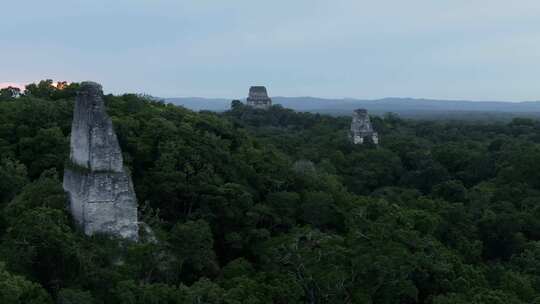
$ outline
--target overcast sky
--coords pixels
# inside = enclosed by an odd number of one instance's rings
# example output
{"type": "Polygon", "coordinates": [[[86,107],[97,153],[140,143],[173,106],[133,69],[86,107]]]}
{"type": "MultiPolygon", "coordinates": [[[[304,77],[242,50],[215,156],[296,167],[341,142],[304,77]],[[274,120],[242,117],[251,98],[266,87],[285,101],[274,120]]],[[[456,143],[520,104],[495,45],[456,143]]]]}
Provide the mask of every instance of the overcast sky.
{"type": "Polygon", "coordinates": [[[106,91],[116,93],[131,92],[146,93],[162,97],[195,96],[232,98],[246,96],[250,85],[266,85],[273,96],[303,96],[377,98],[389,96],[486,100],[540,100],[540,1],[536,0],[392,0],[363,1],[359,0],[233,0],[227,1],[211,0],[6,0],[1,3],[0,33],[0,82],[24,83],[46,78],[71,81],[94,80],[102,83],[106,91]]]}

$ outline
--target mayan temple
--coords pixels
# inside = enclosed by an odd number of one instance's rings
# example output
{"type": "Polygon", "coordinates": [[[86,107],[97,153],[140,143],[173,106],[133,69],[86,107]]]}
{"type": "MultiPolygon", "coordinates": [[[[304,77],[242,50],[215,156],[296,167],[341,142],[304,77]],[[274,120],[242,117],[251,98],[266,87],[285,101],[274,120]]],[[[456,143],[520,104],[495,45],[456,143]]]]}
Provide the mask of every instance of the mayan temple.
{"type": "Polygon", "coordinates": [[[374,131],[368,113],[366,109],[356,109],[353,113],[351,125],[350,130],[350,135],[351,141],[355,144],[361,144],[365,143],[367,137],[369,139],[375,144],[379,144],[379,140],[378,133],[374,131]]]}
{"type": "Polygon", "coordinates": [[[138,237],[137,202],[131,178],[123,165],[122,154],[110,117],[106,113],[101,85],[93,82],[83,82],[76,98],[74,110],[70,143],[70,159],[71,165],[65,168],[63,186],[68,195],[70,203],[70,210],[77,223],[87,235],[102,233],[136,241],[138,237]]]}
{"type": "Polygon", "coordinates": [[[247,105],[251,106],[258,109],[268,109],[272,104],[272,100],[268,96],[266,87],[262,86],[252,86],[249,91],[249,95],[247,99],[247,105]]]}

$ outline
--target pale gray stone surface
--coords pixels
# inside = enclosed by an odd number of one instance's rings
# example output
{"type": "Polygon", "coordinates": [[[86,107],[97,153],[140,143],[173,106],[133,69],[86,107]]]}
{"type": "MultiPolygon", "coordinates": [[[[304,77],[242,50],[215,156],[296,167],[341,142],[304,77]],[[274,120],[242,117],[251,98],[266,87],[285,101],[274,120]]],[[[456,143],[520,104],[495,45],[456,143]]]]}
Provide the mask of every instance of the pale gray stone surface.
{"type": "Polygon", "coordinates": [[[366,138],[370,138],[375,144],[379,143],[378,133],[374,131],[367,110],[363,109],[356,109],[353,113],[351,125],[350,130],[350,135],[351,141],[355,144],[363,144],[366,138]]]}
{"type": "Polygon", "coordinates": [[[249,91],[249,95],[247,99],[247,105],[260,109],[268,109],[272,104],[272,100],[268,96],[266,88],[263,86],[252,86],[249,91]]]}
{"type": "Polygon", "coordinates": [[[75,105],[72,126],[72,133],[70,141],[71,145],[71,161],[75,164],[89,169],[93,171],[107,171],[122,172],[123,164],[121,152],[115,132],[114,132],[111,120],[106,113],[101,85],[91,82],[83,82],[77,97],[75,105]]]}
{"type": "Polygon", "coordinates": [[[91,82],[83,82],[75,103],[71,137],[71,161],[74,166],[65,170],[63,185],[69,197],[71,213],[78,224],[88,236],[97,233],[109,234],[132,240],[138,240],[137,202],[131,178],[123,166],[122,153],[110,118],[106,113],[100,84],[91,82]]]}

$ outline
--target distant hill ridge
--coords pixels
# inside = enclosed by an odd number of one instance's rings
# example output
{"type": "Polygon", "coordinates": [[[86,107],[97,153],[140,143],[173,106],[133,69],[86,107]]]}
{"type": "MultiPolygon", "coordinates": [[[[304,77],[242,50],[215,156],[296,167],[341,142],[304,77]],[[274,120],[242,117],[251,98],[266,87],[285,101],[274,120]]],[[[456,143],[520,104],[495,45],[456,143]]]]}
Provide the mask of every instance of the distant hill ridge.
{"type": "MultiPolygon", "coordinates": [[[[349,115],[353,109],[365,108],[371,113],[380,115],[388,112],[392,112],[405,117],[454,116],[486,113],[490,113],[495,116],[529,116],[540,117],[540,101],[509,102],[505,101],[479,101],[457,100],[442,100],[432,99],[391,97],[373,100],[367,100],[348,98],[334,99],[311,97],[272,97],[274,104],[280,104],[284,107],[300,111],[314,112],[337,115],[349,115]]],[[[229,109],[232,99],[218,98],[213,99],[194,97],[168,98],[164,101],[195,110],[223,111],[229,109]]]]}

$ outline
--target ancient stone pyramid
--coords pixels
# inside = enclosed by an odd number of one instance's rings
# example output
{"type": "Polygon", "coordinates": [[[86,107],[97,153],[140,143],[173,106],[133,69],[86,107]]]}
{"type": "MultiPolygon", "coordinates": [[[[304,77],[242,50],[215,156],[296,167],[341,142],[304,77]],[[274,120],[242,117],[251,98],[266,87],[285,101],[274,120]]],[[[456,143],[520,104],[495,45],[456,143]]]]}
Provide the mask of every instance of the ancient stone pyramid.
{"type": "Polygon", "coordinates": [[[374,144],[378,144],[379,140],[378,133],[374,131],[367,110],[363,109],[358,109],[353,112],[353,115],[350,130],[350,138],[354,144],[363,144],[368,137],[374,144]]]}
{"type": "Polygon", "coordinates": [[[262,86],[252,86],[251,88],[250,86],[249,94],[247,100],[247,105],[260,109],[268,109],[272,104],[272,100],[268,96],[266,87],[262,86]]]}
{"type": "Polygon", "coordinates": [[[131,178],[123,165],[122,154],[110,117],[106,113],[101,85],[93,82],[83,82],[76,99],[75,104],[70,142],[70,164],[65,168],[63,186],[69,197],[71,213],[78,224],[87,235],[102,233],[136,241],[138,237],[137,202],[131,178]]]}

